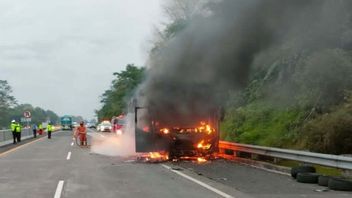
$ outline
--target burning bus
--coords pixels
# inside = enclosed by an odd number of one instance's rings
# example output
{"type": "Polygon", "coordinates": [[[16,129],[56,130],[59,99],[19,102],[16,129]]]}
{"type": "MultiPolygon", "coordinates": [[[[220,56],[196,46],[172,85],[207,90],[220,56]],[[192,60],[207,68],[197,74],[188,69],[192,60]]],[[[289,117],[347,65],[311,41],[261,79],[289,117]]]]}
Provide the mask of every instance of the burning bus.
{"type": "Polygon", "coordinates": [[[148,152],[153,153],[155,152],[168,153],[168,159],[178,159],[194,157],[199,157],[210,158],[218,151],[219,133],[219,127],[220,111],[217,109],[210,109],[192,114],[184,114],[174,111],[165,117],[165,113],[151,107],[135,107],[135,130],[136,152],[140,152],[144,153],[148,152]]]}

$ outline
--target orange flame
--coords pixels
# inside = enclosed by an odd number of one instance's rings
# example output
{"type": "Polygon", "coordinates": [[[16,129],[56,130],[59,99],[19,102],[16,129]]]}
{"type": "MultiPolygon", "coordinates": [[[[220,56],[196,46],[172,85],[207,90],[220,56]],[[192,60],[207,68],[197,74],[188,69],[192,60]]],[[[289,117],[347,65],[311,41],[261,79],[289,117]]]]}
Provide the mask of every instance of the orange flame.
{"type": "Polygon", "coordinates": [[[202,163],[207,162],[207,160],[206,159],[202,157],[198,157],[197,160],[197,162],[202,163]]]}
{"type": "Polygon", "coordinates": [[[153,160],[168,160],[169,158],[167,153],[155,152],[149,152],[149,155],[147,159],[149,158],[153,160]]]}
{"type": "Polygon", "coordinates": [[[202,149],[207,149],[205,150],[210,149],[211,145],[212,144],[206,143],[208,144],[204,144],[204,140],[203,140],[197,144],[197,148],[202,149]]]}
{"type": "Polygon", "coordinates": [[[201,125],[194,130],[197,132],[205,132],[209,134],[210,134],[216,130],[213,128],[208,124],[207,124],[203,121],[201,121],[200,124],[201,125]]]}
{"type": "Polygon", "coordinates": [[[164,128],[160,129],[161,132],[165,134],[169,134],[169,132],[170,132],[168,128],[164,128]]]}

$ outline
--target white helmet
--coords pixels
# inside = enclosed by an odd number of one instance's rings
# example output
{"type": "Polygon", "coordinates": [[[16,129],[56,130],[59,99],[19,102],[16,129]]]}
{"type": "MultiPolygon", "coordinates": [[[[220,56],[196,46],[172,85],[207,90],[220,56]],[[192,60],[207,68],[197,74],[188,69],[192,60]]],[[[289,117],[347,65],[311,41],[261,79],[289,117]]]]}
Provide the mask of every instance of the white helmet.
{"type": "Polygon", "coordinates": [[[12,123],[15,123],[17,121],[13,120],[12,119],[12,123]]]}

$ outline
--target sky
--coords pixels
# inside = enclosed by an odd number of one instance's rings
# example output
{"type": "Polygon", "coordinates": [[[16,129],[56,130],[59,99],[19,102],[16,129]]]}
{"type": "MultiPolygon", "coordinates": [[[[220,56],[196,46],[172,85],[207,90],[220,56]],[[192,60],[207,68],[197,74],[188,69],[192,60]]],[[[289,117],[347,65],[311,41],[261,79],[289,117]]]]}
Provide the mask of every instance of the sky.
{"type": "Polygon", "coordinates": [[[13,90],[13,94],[19,103],[26,103],[52,110],[60,115],[80,115],[89,120],[95,116],[94,110],[100,108],[100,95],[109,87],[113,77],[112,73],[123,70],[127,64],[144,65],[147,57],[148,43],[152,37],[154,29],[161,21],[161,0],[61,0],[57,1],[51,0],[0,0],[0,79],[8,81],[13,90]]]}

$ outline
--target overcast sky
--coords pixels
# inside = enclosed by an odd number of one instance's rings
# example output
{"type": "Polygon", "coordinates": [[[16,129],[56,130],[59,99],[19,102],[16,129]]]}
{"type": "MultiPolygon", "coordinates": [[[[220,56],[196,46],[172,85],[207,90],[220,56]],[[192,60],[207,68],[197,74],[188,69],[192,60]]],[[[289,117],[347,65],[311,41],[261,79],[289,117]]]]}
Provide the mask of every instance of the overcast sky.
{"type": "Polygon", "coordinates": [[[124,69],[126,64],[131,63],[142,65],[146,62],[148,40],[152,38],[153,28],[161,22],[161,0],[0,0],[0,79],[8,81],[14,90],[13,94],[17,99],[19,103],[27,103],[47,109],[51,109],[60,115],[68,114],[75,115],[81,115],[87,118],[93,118],[95,109],[100,107],[99,96],[108,88],[113,77],[112,73],[124,69]]]}

